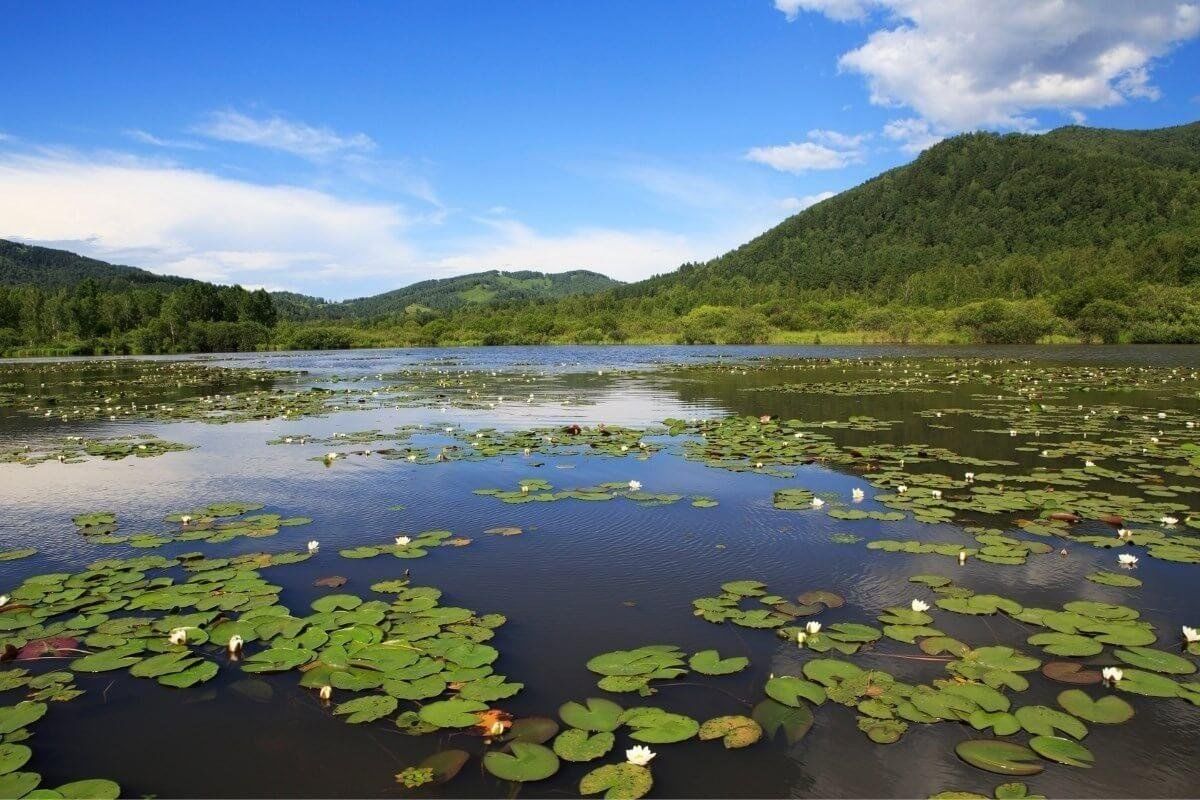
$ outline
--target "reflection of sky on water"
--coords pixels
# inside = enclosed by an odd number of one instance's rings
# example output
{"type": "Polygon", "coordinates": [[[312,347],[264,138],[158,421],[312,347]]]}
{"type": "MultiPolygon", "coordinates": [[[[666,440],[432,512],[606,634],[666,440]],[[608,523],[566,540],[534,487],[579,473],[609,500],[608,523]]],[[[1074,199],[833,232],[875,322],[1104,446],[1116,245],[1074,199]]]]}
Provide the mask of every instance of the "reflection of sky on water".
{"type": "MultiPolygon", "coordinates": [[[[351,578],[344,590],[366,595],[370,584],[411,569],[417,583],[444,588],[447,603],[509,615],[495,642],[502,654],[498,667],[527,688],[503,706],[519,714],[551,714],[563,701],[601,694],[583,664],[596,653],[654,643],[748,655],[753,666],[736,676],[684,680],[649,698],[619,697],[627,706],[647,702],[702,718],[746,711],[733,697],[756,702],[768,673],[797,673],[806,655],[770,632],[712,625],[692,616],[692,599],[715,594],[724,581],[755,578],[786,597],[822,587],[845,595],[847,605],[820,614],[821,622],[873,622],[886,607],[935,597],[907,577],[936,572],[974,589],[1013,597],[1030,606],[1057,607],[1070,598],[1132,603],[1161,631],[1160,646],[1169,647],[1181,622],[1200,622],[1194,567],[1143,558],[1136,573],[1146,584],[1133,592],[1086,582],[1089,571],[1115,568],[1115,554],[1078,545],[1015,567],[866,550],[866,539],[885,538],[971,542],[956,524],[842,522],[817,512],[775,510],[771,493],[792,485],[835,494],[847,503],[860,478],[813,466],[796,468],[796,478],[728,473],[663,452],[644,460],[576,455],[425,465],[354,456],[327,466],[311,459],[331,446],[266,445],[275,437],[379,429],[385,433],[407,423],[506,428],[602,422],[641,425],[672,417],[710,416],[778,402],[716,385],[622,374],[561,379],[533,403],[505,402],[492,409],[390,408],[295,420],[222,425],[89,423],[87,434],[152,433],[199,448],[154,458],[70,465],[0,466],[0,546],[37,546],[42,552],[26,561],[0,563],[0,582],[5,588],[31,573],[72,569],[104,556],[299,549],[311,537],[323,542],[317,559],[264,573],[285,588],[281,602],[301,611],[317,593],[312,580],[335,572],[351,578]],[[313,517],[312,525],[219,546],[193,542],[142,551],[90,544],[75,532],[70,515],[107,508],[119,511],[123,533],[161,529],[164,513],[233,498],[257,500],[273,512],[313,517]],[[635,478],[649,491],[713,496],[719,507],[695,510],[687,501],[653,509],[622,501],[507,504],[471,493],[477,488],[508,488],[527,477],[541,477],[560,489],[635,478]],[[472,545],[401,563],[387,556],[352,562],[336,555],[340,547],[387,542],[396,534],[437,528],[475,539],[472,545]],[[483,531],[504,524],[526,529],[519,537],[493,537],[483,531]],[[857,545],[832,544],[831,534],[849,530],[866,538],[857,545]],[[560,399],[579,387],[586,404],[563,404],[560,399]]],[[[381,726],[349,726],[331,718],[295,686],[295,676],[266,677],[273,699],[251,704],[237,685],[246,675],[224,668],[219,678],[199,691],[175,692],[129,678],[81,677],[87,696],[56,708],[37,729],[37,765],[50,784],[88,775],[112,775],[133,795],[200,796],[224,790],[231,779],[238,795],[394,795],[391,774],[437,748],[436,737],[407,738],[381,726]],[[164,719],[178,731],[179,747],[161,748],[164,719]]],[[[954,788],[986,793],[1006,779],[965,767],[952,753],[956,742],[978,735],[962,724],[916,725],[894,746],[874,746],[856,728],[854,710],[827,703],[807,738],[789,748],[781,740],[734,753],[700,741],[657,747],[655,796],[913,796],[954,788]]],[[[1200,769],[1194,757],[1200,710],[1181,701],[1131,697],[1139,716],[1124,729],[1095,725],[1086,743],[1098,760],[1090,772],[1053,766],[1027,782],[1046,796],[1194,796],[1200,769]]],[[[374,374],[402,360],[460,357],[462,353],[239,356],[234,363],[315,367],[329,374],[374,374]]],[[[974,618],[934,611],[936,627],[973,645],[1022,644],[1033,629],[1003,616],[974,618]]],[[[946,676],[943,662],[908,659],[918,649],[887,641],[854,660],[913,683],[946,676]]],[[[770,411],[839,419],[880,401],[869,398],[789,398],[770,411]]],[[[914,440],[923,430],[911,421],[912,410],[948,400],[932,395],[907,398],[878,416],[905,420],[892,435],[914,440]]],[[[504,789],[470,768],[443,792],[447,796],[493,796],[504,789]]],[[[63,433],[65,427],[0,420],[0,444],[63,433]]],[[[584,768],[570,767],[552,782],[525,786],[523,797],[571,795],[584,768]]],[[[1012,695],[1018,704],[1053,703],[1061,687],[1035,677],[1030,692],[1012,695]]],[[[995,441],[969,433],[969,426],[945,433],[946,443],[986,449],[995,441]]],[[[486,364],[518,359],[511,347],[476,352],[486,364]]],[[[610,363],[607,352],[588,363],[610,363]]]]}

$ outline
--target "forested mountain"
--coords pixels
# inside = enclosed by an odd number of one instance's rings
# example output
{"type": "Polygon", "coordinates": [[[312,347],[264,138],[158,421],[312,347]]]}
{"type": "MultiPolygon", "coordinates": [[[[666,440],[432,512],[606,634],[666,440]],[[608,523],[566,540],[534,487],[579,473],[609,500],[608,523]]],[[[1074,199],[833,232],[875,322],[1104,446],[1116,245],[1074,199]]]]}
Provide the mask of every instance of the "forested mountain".
{"type": "Polygon", "coordinates": [[[162,276],[132,267],[114,265],[63,251],[0,240],[0,354],[75,354],[250,350],[267,345],[278,317],[269,294],[263,290],[248,291],[238,286],[220,286],[180,277],[162,276]]]}
{"type": "Polygon", "coordinates": [[[618,281],[598,273],[585,270],[577,270],[560,273],[491,270],[462,276],[424,281],[378,295],[331,303],[291,293],[275,293],[284,316],[296,319],[360,319],[399,314],[454,310],[467,306],[552,299],[578,294],[594,293],[621,285],[618,281]]]}
{"type": "Polygon", "coordinates": [[[78,255],[68,251],[24,244],[0,239],[0,285],[23,285],[49,289],[72,287],[89,278],[105,288],[127,288],[153,286],[177,287],[191,281],[185,278],[159,275],[134,267],[116,265],[78,255]]]}

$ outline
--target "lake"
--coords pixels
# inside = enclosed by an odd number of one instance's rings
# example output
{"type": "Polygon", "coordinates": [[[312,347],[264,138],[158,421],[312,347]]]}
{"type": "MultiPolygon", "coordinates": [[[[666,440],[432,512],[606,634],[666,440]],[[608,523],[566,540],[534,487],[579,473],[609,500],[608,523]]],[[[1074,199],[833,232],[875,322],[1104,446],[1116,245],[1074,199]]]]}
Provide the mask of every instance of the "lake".
{"type": "Polygon", "coordinates": [[[123,796],[578,797],[581,780],[642,742],[657,754],[644,770],[611,767],[587,788],[630,787],[653,775],[648,797],[925,797],[950,790],[985,795],[1013,780],[1046,797],[1190,797],[1200,785],[1198,644],[1185,648],[1181,626],[1200,626],[1200,514],[1200,353],[1197,347],[563,347],[430,349],[0,362],[0,592],[5,664],[0,665],[0,783],[5,797],[91,778],[118,782],[123,796]],[[1096,673],[1114,665],[1124,672],[1111,687],[1096,673]],[[236,658],[224,646],[234,633],[245,640],[236,658]],[[569,709],[591,697],[621,705],[569,709]]]}

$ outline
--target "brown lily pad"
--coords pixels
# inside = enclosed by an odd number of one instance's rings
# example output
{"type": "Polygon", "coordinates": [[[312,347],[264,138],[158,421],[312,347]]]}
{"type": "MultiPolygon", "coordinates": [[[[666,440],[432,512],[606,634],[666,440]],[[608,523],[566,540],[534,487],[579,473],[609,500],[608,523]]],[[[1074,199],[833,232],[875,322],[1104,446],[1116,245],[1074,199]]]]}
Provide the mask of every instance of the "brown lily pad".
{"type": "Polygon", "coordinates": [[[348,580],[345,576],[333,575],[320,578],[313,582],[315,587],[338,588],[346,584],[348,580]]]}
{"type": "Polygon", "coordinates": [[[1078,685],[1096,684],[1102,682],[1102,675],[1100,671],[1086,669],[1084,665],[1076,662],[1058,661],[1045,663],[1041,670],[1046,677],[1062,683],[1078,685]]]}

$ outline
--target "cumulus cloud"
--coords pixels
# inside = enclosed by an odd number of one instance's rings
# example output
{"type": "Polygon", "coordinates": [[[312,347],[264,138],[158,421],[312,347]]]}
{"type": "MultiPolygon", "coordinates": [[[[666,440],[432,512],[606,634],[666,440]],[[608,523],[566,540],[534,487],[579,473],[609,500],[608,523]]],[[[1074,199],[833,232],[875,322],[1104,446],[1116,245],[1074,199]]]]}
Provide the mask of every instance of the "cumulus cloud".
{"type": "Polygon", "coordinates": [[[639,280],[654,274],[673,270],[684,262],[710,259],[732,245],[713,239],[700,240],[681,234],[651,229],[629,230],[602,228],[582,228],[560,234],[544,234],[516,220],[503,217],[488,217],[476,220],[490,229],[489,235],[464,245],[456,253],[434,260],[430,266],[443,275],[461,274],[490,269],[529,269],[547,272],[559,272],[575,269],[589,269],[626,281],[639,280]]]}
{"type": "Polygon", "coordinates": [[[823,191],[818,193],[797,197],[784,198],[778,205],[781,209],[790,214],[797,213],[819,203],[836,195],[838,193],[831,191],[823,191]]]}
{"type": "Polygon", "coordinates": [[[883,127],[883,134],[886,138],[898,142],[901,149],[905,152],[915,154],[924,150],[947,137],[945,133],[935,131],[927,120],[916,118],[904,118],[890,121],[883,127]]]}
{"type": "Polygon", "coordinates": [[[1200,34],[1200,4],[1178,0],[1025,0],[1016,4],[987,0],[776,0],[776,7],[792,20],[803,12],[817,12],[835,20],[881,20],[880,27],[869,34],[865,43],[840,57],[839,67],[865,76],[874,105],[911,108],[936,127],[958,130],[982,126],[1030,129],[1038,125],[1032,113],[1044,109],[1068,110],[1111,106],[1132,99],[1155,99],[1160,94],[1151,79],[1152,62],[1181,42],[1200,34]]]}
{"type": "Polygon", "coordinates": [[[850,164],[861,163],[863,156],[862,145],[867,137],[863,135],[850,135],[828,130],[817,129],[808,132],[808,141],[790,143],[783,145],[753,147],[744,155],[747,160],[766,165],[780,171],[798,174],[813,170],[824,170],[839,169],[850,164]]]}
{"type": "Polygon", "coordinates": [[[333,156],[367,152],[375,150],[375,143],[367,134],[359,133],[344,135],[325,127],[319,127],[277,116],[256,118],[231,110],[213,111],[194,129],[196,133],[217,140],[251,145],[285,152],[311,159],[321,159],[333,156]]]}
{"type": "Polygon", "coordinates": [[[287,185],[261,185],[218,176],[203,171],[130,159],[94,159],[71,153],[0,154],[0,237],[55,244],[101,259],[140,266],[159,272],[222,282],[265,283],[318,290],[323,286],[338,288],[355,276],[403,275],[405,265],[413,262],[413,252],[404,235],[409,222],[401,208],[393,205],[350,202],[319,191],[287,185]]]}

